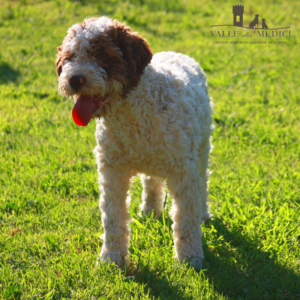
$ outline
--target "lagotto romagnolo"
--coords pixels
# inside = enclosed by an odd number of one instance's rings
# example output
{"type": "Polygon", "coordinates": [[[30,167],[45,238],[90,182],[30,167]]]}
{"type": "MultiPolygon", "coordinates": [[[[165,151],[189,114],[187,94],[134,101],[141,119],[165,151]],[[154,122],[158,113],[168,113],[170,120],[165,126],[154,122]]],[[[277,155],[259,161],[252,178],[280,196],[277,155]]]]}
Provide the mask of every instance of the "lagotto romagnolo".
{"type": "Polygon", "coordinates": [[[131,220],[128,208],[130,202],[128,194],[131,178],[140,173],[143,187],[141,210],[146,214],[154,213],[157,217],[162,214],[165,191],[164,178],[173,201],[171,213],[174,238],[175,258],[181,261],[189,261],[191,265],[200,267],[204,257],[202,248],[200,223],[210,217],[207,204],[208,192],[208,166],[210,147],[210,135],[212,130],[211,103],[208,94],[205,74],[195,60],[183,54],[172,52],[161,52],[154,55],[147,41],[124,24],[106,17],[86,19],[83,23],[72,26],[58,50],[56,65],[59,78],[59,92],[66,97],[73,96],[75,104],[71,113],[76,125],[87,126],[92,119],[96,118],[96,137],[97,145],[94,151],[98,167],[100,191],[100,207],[104,229],[102,250],[100,254],[101,263],[109,261],[119,265],[123,262],[128,263],[130,232],[129,224],[131,220]]]}

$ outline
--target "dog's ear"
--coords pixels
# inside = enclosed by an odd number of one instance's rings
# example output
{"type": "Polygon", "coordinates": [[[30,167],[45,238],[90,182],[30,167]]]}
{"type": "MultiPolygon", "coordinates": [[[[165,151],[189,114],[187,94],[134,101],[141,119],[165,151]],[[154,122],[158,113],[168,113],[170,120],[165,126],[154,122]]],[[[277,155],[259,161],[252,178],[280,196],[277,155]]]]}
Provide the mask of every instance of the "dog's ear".
{"type": "Polygon", "coordinates": [[[60,55],[62,48],[60,45],[57,49],[58,51],[56,62],[56,67],[57,67],[56,71],[58,78],[62,72],[62,56],[60,55]]]}
{"type": "Polygon", "coordinates": [[[140,78],[145,68],[150,62],[152,58],[153,54],[148,42],[130,29],[131,28],[121,23],[116,20],[114,20],[107,33],[122,53],[124,61],[125,60],[128,83],[127,90],[134,87],[138,84],[140,78]]]}

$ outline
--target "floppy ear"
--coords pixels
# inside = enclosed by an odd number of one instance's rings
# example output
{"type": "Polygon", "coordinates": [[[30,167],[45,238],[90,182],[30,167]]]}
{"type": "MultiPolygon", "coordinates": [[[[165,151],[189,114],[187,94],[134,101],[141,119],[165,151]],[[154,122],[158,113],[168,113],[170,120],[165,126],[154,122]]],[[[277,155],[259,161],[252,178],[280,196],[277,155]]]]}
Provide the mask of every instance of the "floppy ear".
{"type": "Polygon", "coordinates": [[[121,23],[114,19],[112,26],[108,29],[108,34],[119,49],[122,53],[125,65],[126,75],[128,84],[126,88],[127,92],[130,88],[136,87],[138,83],[141,76],[145,68],[150,62],[152,58],[153,53],[147,41],[134,32],[127,26],[121,23]]]}
{"type": "Polygon", "coordinates": [[[56,68],[57,66],[56,72],[58,76],[59,77],[62,72],[62,55],[61,57],[60,53],[62,49],[61,45],[60,47],[57,48],[58,52],[56,62],[56,68]]]}

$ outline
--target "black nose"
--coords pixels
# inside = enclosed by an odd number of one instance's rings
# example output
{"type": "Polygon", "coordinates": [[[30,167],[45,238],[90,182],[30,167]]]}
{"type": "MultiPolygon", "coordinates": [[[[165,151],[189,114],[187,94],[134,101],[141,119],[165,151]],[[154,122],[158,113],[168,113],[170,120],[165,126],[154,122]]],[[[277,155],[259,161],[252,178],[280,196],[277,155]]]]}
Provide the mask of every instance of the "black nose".
{"type": "Polygon", "coordinates": [[[85,83],[85,81],[86,81],[84,76],[80,75],[76,75],[74,76],[73,76],[69,79],[69,83],[71,87],[75,90],[79,90],[85,83]]]}

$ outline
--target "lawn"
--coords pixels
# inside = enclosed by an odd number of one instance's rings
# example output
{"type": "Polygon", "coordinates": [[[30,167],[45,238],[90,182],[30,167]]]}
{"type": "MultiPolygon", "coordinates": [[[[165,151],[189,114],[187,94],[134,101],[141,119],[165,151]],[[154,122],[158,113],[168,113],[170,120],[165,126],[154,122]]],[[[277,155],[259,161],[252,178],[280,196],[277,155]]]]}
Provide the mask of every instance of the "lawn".
{"type": "Polygon", "coordinates": [[[0,273],[0,299],[256,299],[300,299],[300,136],[300,87],[299,54],[300,4],[299,0],[283,1],[275,0],[238,2],[245,5],[244,23],[248,25],[256,13],[265,18],[269,27],[290,27],[291,37],[239,38],[212,37],[211,30],[236,30],[231,27],[209,27],[213,24],[232,24],[232,5],[237,3],[230,1],[176,0],[84,1],[2,1],[0,3],[0,273]],[[138,214],[142,189],[139,177],[134,178],[130,192],[132,200],[130,211],[133,220],[131,224],[130,268],[122,270],[110,265],[94,266],[102,244],[99,238],[103,231],[98,203],[99,193],[95,160],[92,152],[95,146],[95,122],[84,128],[75,125],[71,116],[72,102],[58,95],[55,62],[56,50],[71,25],[91,16],[107,15],[125,22],[149,41],[154,52],[169,50],[185,53],[198,61],[207,74],[210,95],[215,103],[213,117],[215,128],[212,138],[214,147],[211,157],[210,204],[213,217],[202,225],[205,262],[201,271],[197,272],[187,265],[175,264],[170,214],[171,199],[167,196],[163,216],[159,219],[138,214]],[[273,44],[215,44],[214,41],[273,41],[273,44]]]}

